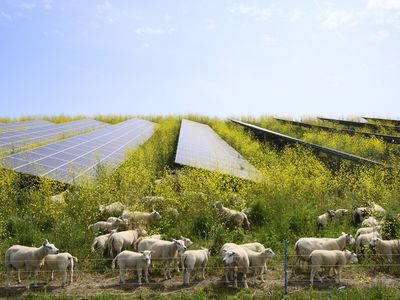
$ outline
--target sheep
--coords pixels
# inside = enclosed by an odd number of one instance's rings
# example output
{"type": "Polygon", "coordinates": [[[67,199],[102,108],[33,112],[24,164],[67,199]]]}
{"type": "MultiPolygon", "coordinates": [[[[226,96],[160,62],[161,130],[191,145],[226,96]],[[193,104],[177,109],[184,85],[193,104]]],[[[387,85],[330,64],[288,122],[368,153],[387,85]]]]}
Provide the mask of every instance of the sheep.
{"type": "Polygon", "coordinates": [[[358,261],[356,254],[347,250],[343,251],[337,250],[313,250],[309,256],[309,261],[311,265],[310,281],[311,287],[313,285],[314,278],[316,274],[318,278],[322,284],[322,279],[318,272],[321,267],[325,267],[329,269],[333,267],[335,269],[336,277],[336,283],[341,283],[341,274],[343,267],[347,264],[352,262],[357,263],[358,261]]]}
{"type": "Polygon", "coordinates": [[[357,239],[358,236],[362,234],[365,234],[377,231],[375,232],[381,233],[382,229],[382,226],[375,226],[373,227],[362,227],[357,230],[355,237],[357,239]]]}
{"type": "Polygon", "coordinates": [[[164,279],[168,279],[172,277],[171,276],[169,266],[170,261],[173,261],[177,256],[179,250],[183,251],[186,250],[186,247],[183,240],[177,240],[173,239],[172,241],[157,240],[149,239],[143,239],[137,244],[138,251],[148,250],[152,250],[153,260],[163,261],[164,265],[164,279]]]}
{"type": "Polygon", "coordinates": [[[268,258],[271,258],[275,256],[275,253],[269,248],[266,249],[261,252],[257,252],[249,249],[245,247],[241,246],[246,252],[248,256],[249,262],[249,267],[253,269],[254,269],[255,281],[256,284],[257,280],[257,275],[260,274],[261,280],[263,283],[264,281],[263,275],[266,267],[266,262],[268,258]]]}
{"type": "Polygon", "coordinates": [[[240,246],[251,250],[257,252],[263,252],[266,248],[261,243],[257,242],[253,242],[253,243],[240,244],[240,246]]]}
{"type": "Polygon", "coordinates": [[[183,284],[189,284],[190,278],[190,273],[195,269],[195,278],[197,281],[197,272],[200,267],[202,271],[202,279],[205,280],[205,268],[208,262],[210,255],[210,250],[206,248],[202,248],[201,250],[189,250],[184,252],[181,257],[181,261],[183,273],[183,284]]]}
{"type": "Polygon", "coordinates": [[[377,256],[379,256],[386,259],[390,264],[392,261],[392,256],[395,255],[399,255],[400,253],[400,240],[383,240],[379,237],[375,237],[370,241],[369,245],[375,249],[377,256]]]}
{"type": "Polygon", "coordinates": [[[120,284],[125,284],[125,271],[129,268],[136,268],[138,275],[138,284],[141,285],[142,283],[141,278],[142,280],[142,270],[144,270],[145,277],[145,281],[148,285],[149,282],[148,277],[148,269],[151,262],[151,257],[152,251],[146,250],[139,253],[125,250],[117,255],[112,262],[112,269],[116,268],[115,267],[115,262],[118,262],[120,278],[120,284]]]}
{"type": "Polygon", "coordinates": [[[371,202],[368,208],[368,211],[370,215],[379,214],[384,214],[386,211],[383,207],[379,205],[374,202],[371,202]]]}
{"type": "Polygon", "coordinates": [[[104,205],[99,205],[99,210],[102,215],[113,216],[119,216],[126,207],[125,205],[118,201],[117,202],[111,203],[112,204],[106,206],[104,205]]]}
{"type": "Polygon", "coordinates": [[[368,214],[368,207],[359,207],[353,206],[353,212],[354,210],[353,219],[353,223],[356,225],[362,222],[364,217],[366,217],[368,214]]]}
{"type": "Polygon", "coordinates": [[[343,218],[348,215],[349,211],[348,209],[336,209],[334,212],[336,217],[343,218]]]}
{"type": "Polygon", "coordinates": [[[10,286],[11,282],[10,283],[11,278],[10,277],[12,268],[15,268],[17,271],[17,275],[18,283],[21,283],[20,274],[20,269],[24,268],[28,274],[28,278],[26,287],[28,290],[30,286],[29,281],[33,271],[34,273],[34,286],[37,287],[37,278],[40,267],[43,259],[49,254],[57,254],[58,250],[54,244],[50,244],[47,239],[46,239],[40,248],[23,246],[19,245],[15,245],[8,248],[5,254],[5,265],[7,272],[7,285],[10,286]]]}
{"type": "Polygon", "coordinates": [[[300,260],[307,262],[309,261],[309,256],[313,250],[344,250],[345,247],[354,243],[355,241],[351,234],[347,234],[343,232],[338,238],[300,238],[295,244],[295,260],[293,264],[293,275],[295,272],[295,268],[297,264],[300,260]]]}
{"type": "Polygon", "coordinates": [[[147,226],[150,226],[153,222],[161,219],[161,215],[156,211],[154,209],[151,213],[143,212],[138,212],[136,211],[132,212],[128,210],[124,210],[122,214],[122,218],[127,219],[128,219],[130,223],[135,224],[143,224],[147,226]]]}
{"type": "Polygon", "coordinates": [[[370,217],[366,219],[362,222],[361,226],[364,227],[374,227],[379,225],[379,223],[374,217],[370,217]]]}
{"type": "Polygon", "coordinates": [[[46,280],[46,284],[48,284],[50,275],[51,275],[51,280],[55,279],[54,278],[54,271],[63,272],[63,277],[61,287],[64,287],[67,280],[67,269],[70,268],[69,279],[70,285],[73,281],[74,262],[76,263],[78,259],[74,256],[69,253],[65,252],[66,253],[52,254],[48,255],[44,258],[43,269],[47,271],[46,280]]]}
{"type": "Polygon", "coordinates": [[[116,229],[123,228],[121,227],[126,227],[128,221],[125,219],[117,218],[114,222],[110,222],[102,221],[97,222],[88,226],[89,231],[90,230],[92,229],[94,234],[96,235],[99,231],[107,232],[111,232],[111,230],[116,229]]]}
{"type": "Polygon", "coordinates": [[[151,208],[156,204],[164,200],[164,197],[160,196],[146,196],[144,199],[144,201],[147,205],[150,209],[151,208]]]}
{"type": "Polygon", "coordinates": [[[94,238],[94,241],[91,246],[91,251],[94,252],[99,249],[103,249],[104,250],[107,246],[107,242],[111,234],[116,232],[116,230],[114,230],[110,233],[98,236],[94,238]]]}
{"type": "Polygon", "coordinates": [[[250,229],[250,223],[248,220],[247,215],[243,212],[238,211],[224,207],[220,201],[218,201],[214,203],[214,207],[216,207],[219,211],[227,224],[233,227],[236,227],[243,226],[244,229],[250,229]]]}
{"type": "Polygon", "coordinates": [[[234,283],[234,287],[238,289],[237,279],[238,273],[242,273],[243,280],[245,288],[248,288],[247,280],[247,276],[246,274],[248,271],[250,263],[246,250],[238,245],[233,243],[227,243],[222,246],[221,251],[222,257],[222,261],[224,265],[225,282],[229,283],[228,273],[230,275],[233,271],[234,283]]]}
{"type": "MultiPolygon", "coordinates": [[[[134,244],[140,235],[144,235],[147,234],[146,230],[142,229],[143,228],[137,228],[139,229],[123,231],[114,233],[108,238],[107,243],[109,251],[111,257],[114,257],[114,253],[119,253],[124,249],[135,246],[134,245],[134,244]]],[[[145,250],[147,249],[142,249],[145,250]]]]}
{"type": "Polygon", "coordinates": [[[373,231],[373,232],[362,234],[359,235],[356,239],[356,252],[358,253],[362,252],[362,251],[364,247],[365,246],[369,245],[370,241],[374,238],[376,237],[380,238],[381,237],[379,233],[373,231]]]}
{"type": "Polygon", "coordinates": [[[329,218],[329,221],[333,221],[332,220],[335,215],[335,212],[332,210],[328,210],[327,212],[317,217],[317,229],[319,230],[325,228],[323,227],[327,227],[326,226],[329,218]]]}
{"type": "Polygon", "coordinates": [[[65,203],[65,200],[68,194],[70,193],[69,190],[66,190],[56,195],[51,196],[50,199],[53,203],[58,203],[60,204],[65,203]]]}

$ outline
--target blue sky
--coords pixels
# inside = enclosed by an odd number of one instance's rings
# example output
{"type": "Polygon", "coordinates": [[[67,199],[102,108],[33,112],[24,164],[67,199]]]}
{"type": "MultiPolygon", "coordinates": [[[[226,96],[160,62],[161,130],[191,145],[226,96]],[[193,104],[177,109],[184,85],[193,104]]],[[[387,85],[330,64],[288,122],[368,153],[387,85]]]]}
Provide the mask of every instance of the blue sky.
{"type": "Polygon", "coordinates": [[[24,115],[84,114],[88,115],[118,113],[143,114],[169,114],[196,113],[221,116],[270,114],[295,117],[320,115],[338,117],[365,115],[400,118],[400,0],[304,1],[229,1],[220,0],[197,1],[69,0],[0,0],[0,116],[16,117],[24,115]]]}

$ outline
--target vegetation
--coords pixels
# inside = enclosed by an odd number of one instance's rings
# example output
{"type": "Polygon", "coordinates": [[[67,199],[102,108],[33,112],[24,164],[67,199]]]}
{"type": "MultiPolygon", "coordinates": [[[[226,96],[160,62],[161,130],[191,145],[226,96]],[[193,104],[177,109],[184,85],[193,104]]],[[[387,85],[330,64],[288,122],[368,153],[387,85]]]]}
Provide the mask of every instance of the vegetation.
{"type": "MultiPolygon", "coordinates": [[[[241,127],[220,119],[191,115],[185,117],[208,124],[226,141],[237,150],[265,176],[265,182],[256,183],[200,169],[181,167],[179,171],[179,188],[171,182],[171,171],[176,168],[174,161],[181,117],[152,116],[147,118],[158,123],[157,131],[145,144],[136,149],[128,151],[124,162],[116,171],[103,166],[97,169],[98,178],[95,182],[88,181],[80,187],[70,186],[65,203],[52,202],[50,197],[64,190],[68,186],[43,178],[33,178],[4,169],[0,169],[0,197],[2,205],[0,212],[0,250],[2,254],[10,245],[19,244],[38,246],[45,237],[61,250],[71,252],[80,259],[79,270],[109,272],[110,262],[102,257],[101,253],[90,253],[93,234],[87,229],[88,225],[101,219],[97,205],[120,201],[137,210],[150,210],[142,200],[147,195],[163,196],[164,200],[154,205],[163,218],[151,228],[150,233],[162,233],[168,238],[174,238],[184,235],[195,241],[193,248],[204,246],[210,247],[216,257],[223,243],[233,241],[238,243],[258,241],[272,248],[277,255],[272,264],[275,269],[280,268],[283,261],[283,240],[289,240],[291,256],[295,241],[302,236],[337,236],[343,231],[354,234],[356,230],[349,217],[342,222],[337,220],[321,233],[317,231],[315,221],[317,216],[329,209],[347,208],[373,201],[387,208],[388,213],[385,217],[385,235],[391,238],[400,238],[400,176],[398,169],[386,169],[381,167],[361,166],[343,161],[337,168],[332,169],[309,149],[297,146],[288,146],[280,150],[271,143],[257,141],[252,134],[241,127]],[[228,207],[239,209],[249,207],[250,231],[226,229],[211,204],[218,200],[228,207]],[[166,208],[177,208],[180,214],[179,220],[166,208]],[[153,184],[155,179],[163,179],[160,185],[153,184]]],[[[280,124],[270,118],[249,118],[245,119],[274,130],[366,157],[387,161],[399,167],[398,148],[376,139],[320,132],[280,124]]],[[[241,298],[257,295],[257,289],[234,291],[230,289],[217,289],[207,286],[202,289],[185,291],[175,298],[193,297],[199,299],[212,297],[241,298]]],[[[344,291],[330,291],[306,290],[292,296],[299,299],[317,297],[339,299],[345,294],[347,299],[368,298],[371,292],[368,288],[351,288],[344,291]]],[[[378,298],[398,298],[396,293],[397,287],[388,288],[380,286],[374,290],[378,298]]],[[[217,276],[222,275],[219,259],[215,258],[210,261],[210,274],[217,276]]],[[[96,116],[96,119],[111,123],[122,121],[132,116],[96,116]]],[[[270,297],[282,299],[282,293],[274,288],[270,292],[270,297]]],[[[143,294],[142,288],[137,297],[155,297],[153,293],[143,294]]],[[[60,116],[52,119],[66,121],[75,117],[60,116]]],[[[361,272],[368,272],[372,269],[361,268],[361,272]]],[[[391,269],[388,274],[395,274],[396,270],[391,269]]]]}

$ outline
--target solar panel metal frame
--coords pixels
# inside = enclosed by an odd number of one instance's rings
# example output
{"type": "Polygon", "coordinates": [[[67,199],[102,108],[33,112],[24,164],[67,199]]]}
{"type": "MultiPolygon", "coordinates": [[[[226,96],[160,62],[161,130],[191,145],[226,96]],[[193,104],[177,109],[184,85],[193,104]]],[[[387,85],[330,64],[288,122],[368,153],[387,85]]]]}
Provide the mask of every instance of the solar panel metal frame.
{"type": "Polygon", "coordinates": [[[32,128],[38,128],[43,126],[54,125],[55,125],[55,123],[45,120],[32,120],[28,121],[12,122],[0,123],[0,130],[1,132],[5,132],[9,130],[22,130],[32,128]]]}
{"type": "Polygon", "coordinates": [[[251,130],[254,132],[264,136],[267,136],[271,138],[278,139],[285,141],[285,143],[293,143],[298,144],[309,147],[316,150],[327,154],[332,155],[348,160],[359,163],[382,166],[387,168],[391,168],[391,167],[382,163],[351,154],[341,151],[326,147],[299,139],[257,126],[252,124],[236,120],[231,119],[232,122],[242,126],[251,130]]]}
{"type": "Polygon", "coordinates": [[[260,172],[253,166],[239,153],[227,143],[207,125],[201,123],[183,119],[181,123],[177,149],[176,151],[175,164],[183,165],[215,171],[234,176],[243,178],[248,180],[259,181],[261,177],[260,172]],[[197,136],[190,138],[195,133],[200,133],[201,137],[197,136]]]}
{"type": "Polygon", "coordinates": [[[48,177],[61,182],[79,184],[85,181],[86,177],[92,178],[96,172],[94,170],[100,165],[104,165],[109,164],[112,168],[118,165],[122,162],[126,147],[135,147],[143,143],[152,136],[155,130],[156,124],[149,121],[138,119],[131,119],[114,125],[111,125],[95,131],[77,136],[58,142],[53,143],[27,151],[8,156],[0,160],[0,163],[6,168],[40,177],[48,177]],[[111,144],[112,142],[114,147],[109,147],[107,153],[99,154],[96,150],[100,149],[111,144]],[[103,137],[111,138],[106,142],[102,141],[96,144],[96,141],[103,137]],[[63,153],[68,154],[64,157],[58,155],[63,153]],[[90,147],[85,145],[91,143],[90,147]],[[116,140],[119,144],[114,143],[116,140]],[[69,159],[65,159],[68,155],[69,159]]]}
{"type": "Polygon", "coordinates": [[[64,135],[69,135],[87,130],[93,130],[108,126],[106,123],[90,119],[82,119],[84,120],[79,120],[46,126],[41,127],[15,131],[11,131],[0,133],[0,153],[15,153],[19,149],[37,143],[48,142],[64,135]]]}
{"type": "Polygon", "coordinates": [[[389,119],[383,118],[368,117],[364,117],[364,115],[362,118],[368,121],[370,120],[372,121],[383,122],[387,122],[391,123],[395,126],[400,126],[400,120],[389,119]]]}
{"type": "Polygon", "coordinates": [[[376,131],[382,128],[395,131],[400,132],[400,127],[396,126],[384,125],[379,125],[375,124],[367,123],[352,121],[336,119],[319,117],[317,118],[321,120],[328,122],[337,123],[343,125],[357,127],[364,127],[369,128],[376,131]]]}
{"type": "Polygon", "coordinates": [[[400,144],[400,137],[398,136],[393,136],[384,134],[372,133],[362,132],[356,131],[352,129],[342,129],[330,127],[319,125],[295,121],[282,119],[278,118],[273,118],[276,120],[282,123],[283,123],[300,126],[307,128],[315,128],[331,132],[342,132],[351,135],[358,134],[356,135],[361,135],[367,137],[374,137],[379,138],[385,141],[393,143],[400,144]]]}

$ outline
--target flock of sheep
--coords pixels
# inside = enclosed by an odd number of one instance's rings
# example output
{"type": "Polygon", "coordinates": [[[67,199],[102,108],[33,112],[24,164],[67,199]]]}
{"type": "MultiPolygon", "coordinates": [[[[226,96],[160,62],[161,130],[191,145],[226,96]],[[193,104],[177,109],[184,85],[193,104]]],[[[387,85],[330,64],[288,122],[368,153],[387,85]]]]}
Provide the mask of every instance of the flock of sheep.
{"type": "MultiPolygon", "coordinates": [[[[108,219],[91,224],[88,228],[96,235],[91,248],[92,252],[102,250],[110,255],[112,259],[112,268],[118,265],[121,285],[125,283],[125,273],[127,269],[132,269],[137,271],[138,284],[142,284],[142,276],[144,272],[144,282],[149,283],[149,271],[153,261],[163,262],[163,276],[165,280],[171,278],[171,263],[175,270],[179,272],[179,264],[182,268],[183,284],[189,284],[192,271],[198,279],[197,274],[201,270],[201,278],[205,279],[205,271],[210,255],[209,249],[187,250],[193,243],[189,238],[183,237],[171,241],[163,240],[161,235],[147,236],[147,230],[153,223],[162,218],[158,211],[146,212],[131,211],[118,201],[107,206],[100,205],[100,213],[108,219]]],[[[313,285],[315,275],[322,283],[322,279],[319,273],[322,268],[329,273],[333,269],[336,275],[336,282],[341,282],[341,272],[346,263],[357,262],[357,255],[345,249],[349,245],[356,243],[358,252],[362,251],[363,247],[369,245],[375,248],[377,254],[387,258],[391,262],[392,254],[400,254],[399,240],[386,241],[381,239],[380,233],[382,228],[374,217],[385,211],[381,206],[373,203],[367,207],[354,207],[353,222],[357,224],[362,223],[363,227],[358,229],[354,240],[352,234],[342,233],[339,237],[333,238],[302,237],[295,244],[295,253],[293,267],[293,274],[300,263],[311,264],[310,283],[313,285]]],[[[73,282],[73,268],[78,259],[68,253],[58,253],[58,249],[46,240],[40,248],[15,245],[9,248],[5,254],[5,264],[7,272],[7,283],[10,287],[12,267],[17,270],[17,279],[20,284],[20,270],[24,268],[28,275],[27,289],[30,285],[30,277],[34,274],[34,285],[37,286],[37,277],[40,269],[47,271],[46,283],[53,278],[53,271],[63,272],[62,286],[66,285],[69,269],[69,283],[73,282]]],[[[274,251],[257,242],[245,244],[226,243],[221,247],[220,258],[224,266],[224,274],[226,283],[232,282],[237,288],[239,275],[244,287],[247,287],[247,274],[251,269],[256,283],[259,277],[264,282],[263,275],[266,271],[266,260],[275,256],[274,251]]],[[[246,214],[246,210],[239,211],[224,207],[220,201],[214,203],[214,207],[219,211],[221,217],[228,227],[242,227],[247,230],[251,228],[246,214]]],[[[349,214],[348,209],[328,210],[317,218],[317,229],[322,229],[328,226],[333,217],[343,217],[349,214]]],[[[161,199],[160,197],[147,197],[146,201],[151,204],[161,199]]],[[[169,210],[179,214],[174,208],[169,210]]]]}

